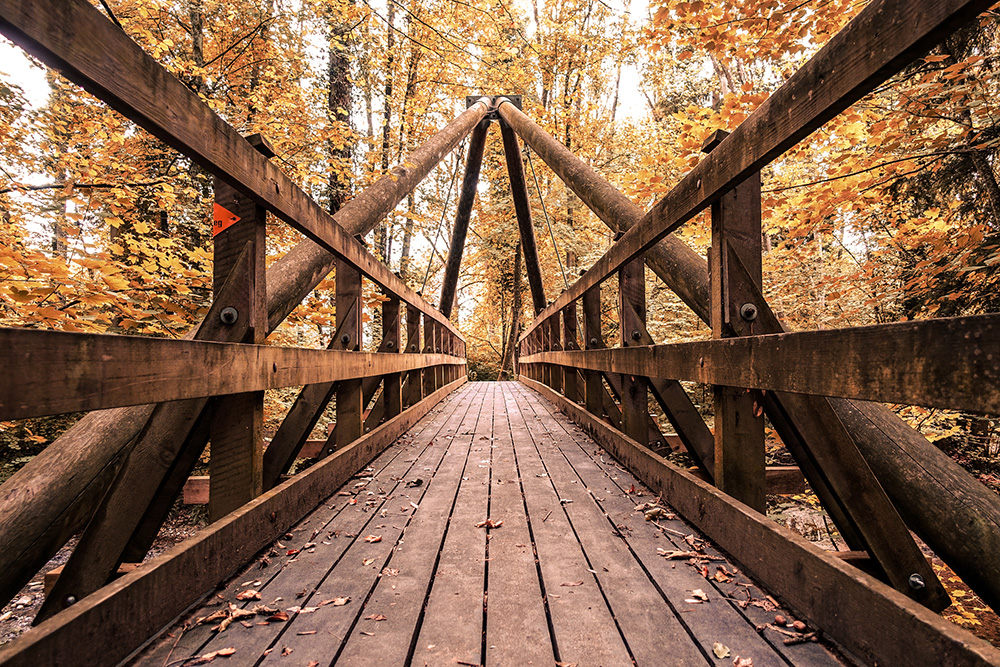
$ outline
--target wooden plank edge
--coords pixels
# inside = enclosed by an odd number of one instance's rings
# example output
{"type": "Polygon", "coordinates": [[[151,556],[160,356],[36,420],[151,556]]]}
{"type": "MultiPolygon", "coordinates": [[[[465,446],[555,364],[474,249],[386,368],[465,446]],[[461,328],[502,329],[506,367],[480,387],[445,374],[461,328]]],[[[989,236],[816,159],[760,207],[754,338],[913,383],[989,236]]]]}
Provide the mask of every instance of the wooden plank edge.
{"type": "Polygon", "coordinates": [[[552,402],[675,510],[731,556],[754,577],[796,611],[850,651],[871,664],[919,666],[1000,665],[1000,651],[993,646],[813,544],[792,531],[777,524],[625,436],[544,385],[522,376],[520,381],[552,402]]]}
{"type": "Polygon", "coordinates": [[[365,465],[408,430],[444,398],[467,381],[461,376],[343,449],[235,511],[136,570],[120,578],[0,648],[0,664],[6,667],[48,665],[113,664],[123,661],[218,584],[226,580],[254,556],[323,502],[365,465]]]}

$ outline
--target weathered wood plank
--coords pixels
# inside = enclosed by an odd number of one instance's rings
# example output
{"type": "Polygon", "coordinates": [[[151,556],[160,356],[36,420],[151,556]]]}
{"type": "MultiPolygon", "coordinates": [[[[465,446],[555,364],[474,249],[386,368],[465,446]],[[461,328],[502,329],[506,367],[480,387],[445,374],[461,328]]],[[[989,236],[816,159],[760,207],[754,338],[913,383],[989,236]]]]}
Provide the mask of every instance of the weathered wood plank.
{"type": "Polygon", "coordinates": [[[0,418],[7,419],[169,401],[363,377],[372,377],[435,365],[464,365],[465,359],[439,354],[390,354],[275,347],[271,346],[34,330],[0,329],[0,347],[5,367],[13,380],[0,385],[0,418]]]}
{"type": "Polygon", "coordinates": [[[1000,315],[988,315],[915,321],[852,328],[790,333],[624,349],[552,352],[522,357],[521,363],[553,363],[609,372],[639,373],[677,379],[788,392],[966,410],[993,414],[1000,413],[1000,325],[1000,315]],[[740,363],[752,357],[754,364],[740,363]]]}
{"type": "Polygon", "coordinates": [[[524,383],[551,401],[675,509],[731,555],[749,572],[800,614],[860,657],[874,664],[941,665],[1000,665],[1000,651],[885,585],[860,572],[788,530],[772,522],[656,454],[632,442],[539,383],[525,379],[524,383]]]}
{"type": "Polygon", "coordinates": [[[0,648],[0,664],[11,665],[102,664],[121,660],[208,590],[311,510],[378,453],[406,431],[442,399],[465,381],[461,379],[436,392],[392,421],[384,424],[359,440],[210,526],[191,540],[173,549],[134,572],[119,579],[33,629],[14,642],[0,648]],[[92,642],[93,627],[105,628],[105,637],[114,637],[115,642],[92,642]]]}
{"type": "Polygon", "coordinates": [[[504,521],[502,529],[491,531],[489,543],[490,556],[487,583],[486,653],[485,664],[491,667],[500,666],[544,665],[554,662],[554,651],[547,621],[539,570],[536,566],[532,538],[522,491],[523,481],[515,456],[510,415],[515,408],[513,394],[508,390],[512,383],[500,383],[497,394],[499,403],[493,429],[493,479],[498,481],[491,489],[490,515],[504,521]]]}
{"type": "MultiPolygon", "coordinates": [[[[620,320],[619,327],[621,348],[637,345],[641,337],[640,324],[644,327],[646,318],[645,287],[645,268],[641,258],[623,266],[618,272],[618,288],[620,320]]],[[[649,420],[647,383],[645,375],[629,374],[621,374],[619,394],[622,414],[622,431],[631,438],[644,445],[650,445],[647,424],[649,420]]]]}

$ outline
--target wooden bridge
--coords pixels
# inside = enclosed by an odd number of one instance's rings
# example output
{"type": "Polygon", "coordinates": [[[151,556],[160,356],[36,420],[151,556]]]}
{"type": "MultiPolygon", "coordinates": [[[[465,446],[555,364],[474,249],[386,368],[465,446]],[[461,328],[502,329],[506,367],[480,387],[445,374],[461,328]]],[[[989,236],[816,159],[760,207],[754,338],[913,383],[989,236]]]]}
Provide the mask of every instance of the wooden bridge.
{"type": "Polygon", "coordinates": [[[912,534],[916,534],[992,607],[1000,609],[1000,500],[879,403],[894,402],[1000,415],[1000,317],[994,315],[787,334],[761,295],[760,169],[993,4],[983,0],[875,0],[733,133],[709,138],[705,159],[649,211],[642,211],[524,115],[517,96],[483,96],[399,165],[331,217],[271,163],[266,140],[241,136],[84,0],[0,0],[0,32],[214,174],[217,210],[235,223],[215,236],[214,304],[202,323],[185,341],[0,328],[0,419],[92,411],[1,487],[0,590],[7,601],[77,532],[81,538],[29,632],[0,650],[0,663],[14,665],[116,664],[175,665],[222,660],[237,664],[479,664],[1000,665],[1000,651],[936,615],[950,600],[912,534]],[[501,129],[536,318],[519,341],[520,382],[466,383],[464,339],[449,319],[486,133],[494,122],[501,129]],[[470,132],[472,140],[439,311],[416,293],[355,240],[381,220],[470,132]],[[543,292],[518,142],[526,142],[621,239],[551,304],[543,292]],[[765,412],[852,551],[825,552],[766,518],[763,419],[765,412]],[[211,441],[210,526],[170,551],[120,575],[120,566],[142,560],[207,442],[211,441]],[[324,350],[266,346],[263,339],[333,270],[336,281],[336,335],[324,350]],[[713,328],[712,341],[658,346],[645,329],[645,266],[713,328]],[[337,420],[319,463],[289,478],[286,474],[331,399],[337,420]],[[261,432],[264,389],[304,386],[266,451],[261,432]],[[265,270],[265,216],[270,212],[309,238],[265,270]],[[361,287],[366,279],[384,294],[378,352],[362,351],[361,287]],[[708,264],[669,233],[711,206],[713,240],[708,264]],[[657,402],[698,468],[682,470],[659,455],[664,436],[649,415],[649,400],[657,402]],[[600,308],[602,282],[618,281],[618,347],[607,347],[600,308]],[[714,384],[715,428],[709,431],[681,384],[682,379],[714,384]],[[806,624],[784,628],[778,613],[806,624]]]}

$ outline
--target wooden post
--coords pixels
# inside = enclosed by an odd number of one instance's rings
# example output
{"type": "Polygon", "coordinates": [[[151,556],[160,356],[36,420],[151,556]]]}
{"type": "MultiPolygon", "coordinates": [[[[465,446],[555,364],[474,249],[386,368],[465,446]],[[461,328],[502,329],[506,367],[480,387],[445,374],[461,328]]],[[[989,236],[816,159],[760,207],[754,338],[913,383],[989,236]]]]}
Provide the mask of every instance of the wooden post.
{"type": "MultiPolygon", "coordinates": [[[[549,332],[549,350],[554,351],[562,351],[562,334],[561,319],[558,312],[548,319],[547,325],[549,332]]],[[[558,392],[562,391],[563,367],[554,364],[550,366],[550,375],[551,385],[554,390],[558,392]]]]}
{"type": "MultiPolygon", "coordinates": [[[[391,353],[400,353],[400,302],[398,298],[392,297],[382,303],[382,316],[383,338],[380,352],[391,353]]],[[[383,377],[383,392],[385,408],[385,418],[389,420],[402,412],[401,373],[392,373],[383,377]]]]}
{"type": "MultiPolygon", "coordinates": [[[[543,322],[539,328],[539,345],[541,351],[551,351],[551,329],[547,322],[543,322]]],[[[551,372],[552,368],[552,364],[541,364],[541,381],[548,386],[552,386],[551,372]]]]}
{"type": "MultiPolygon", "coordinates": [[[[574,350],[579,349],[577,330],[577,310],[575,301],[562,310],[563,327],[563,350],[574,350]]],[[[579,403],[580,393],[577,379],[578,371],[575,367],[565,367],[563,384],[564,393],[568,400],[579,403]]]]}
{"type": "MultiPolygon", "coordinates": [[[[263,391],[220,396],[215,402],[215,413],[209,429],[211,438],[209,520],[213,522],[260,495],[263,489],[263,391]]],[[[220,321],[233,326],[240,318],[248,318],[250,327],[243,342],[262,344],[267,335],[266,268],[266,210],[217,176],[215,180],[215,192],[213,234],[214,240],[213,295],[218,296],[240,253],[249,241],[252,245],[252,260],[245,280],[247,300],[224,305],[220,321]]],[[[275,154],[259,134],[248,139],[267,158],[275,154]]]]}
{"type": "MultiPolygon", "coordinates": [[[[604,348],[605,346],[601,329],[601,286],[598,284],[586,292],[583,297],[584,348],[589,350],[604,348]]],[[[603,399],[604,391],[600,371],[584,370],[585,384],[584,390],[586,409],[599,418],[603,415],[603,399]]]]}
{"type": "MultiPolygon", "coordinates": [[[[729,250],[738,256],[758,291],[762,286],[761,257],[761,179],[758,171],[712,205],[712,243],[709,255],[711,298],[711,319],[713,338],[733,337],[739,335],[731,322],[738,318],[748,325],[751,332],[758,313],[756,304],[736,302],[731,295],[734,279],[729,269],[729,250]]],[[[715,419],[715,483],[718,488],[760,512],[765,512],[766,491],[763,408],[763,397],[759,391],[716,385],[714,389],[715,419]]],[[[718,130],[705,143],[703,150],[708,153],[729,134],[718,130]]]]}
{"type": "MultiPolygon", "coordinates": [[[[640,339],[639,331],[640,325],[644,325],[646,317],[644,264],[641,258],[622,266],[618,273],[619,285],[620,326],[621,344],[624,347],[637,344],[640,339]]],[[[645,377],[626,374],[621,376],[622,387],[620,394],[622,417],[622,430],[629,437],[643,445],[649,445],[647,382],[645,377]]]]}
{"type": "MultiPolygon", "coordinates": [[[[338,258],[336,265],[336,308],[337,328],[335,334],[340,349],[351,351],[360,351],[362,343],[362,305],[361,301],[362,279],[361,273],[338,258]]],[[[336,391],[336,445],[338,449],[344,447],[363,435],[363,403],[362,380],[358,379],[340,381],[336,391]]]]}
{"type": "MultiPolygon", "coordinates": [[[[406,353],[415,354],[421,352],[421,312],[414,306],[407,304],[406,309],[407,340],[406,347],[406,353]]],[[[407,406],[416,405],[422,398],[422,374],[420,370],[407,372],[403,389],[404,401],[407,406]]]]}
{"type": "MultiPolygon", "coordinates": [[[[436,329],[437,329],[435,321],[425,314],[422,313],[424,338],[424,353],[433,353],[435,347],[436,329]]],[[[435,367],[425,367],[423,370],[423,392],[425,396],[432,394],[436,389],[435,367]]]]}

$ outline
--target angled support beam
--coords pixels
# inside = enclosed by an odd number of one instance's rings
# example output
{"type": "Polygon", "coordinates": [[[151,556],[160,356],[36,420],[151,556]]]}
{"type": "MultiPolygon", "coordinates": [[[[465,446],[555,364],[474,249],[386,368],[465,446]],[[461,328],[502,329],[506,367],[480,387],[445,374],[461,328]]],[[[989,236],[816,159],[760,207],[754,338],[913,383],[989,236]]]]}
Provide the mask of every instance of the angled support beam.
{"type": "Polygon", "coordinates": [[[440,302],[440,310],[446,318],[451,318],[455,300],[461,263],[467,236],[469,222],[477,191],[486,138],[490,123],[490,119],[483,119],[471,133],[469,148],[463,180],[443,280],[440,302]]]}
{"type": "Polygon", "coordinates": [[[519,143],[513,129],[505,122],[501,120],[500,125],[515,212],[517,219],[521,245],[534,311],[536,315],[546,307],[546,303],[534,230],[532,222],[526,182],[519,143]]]}

